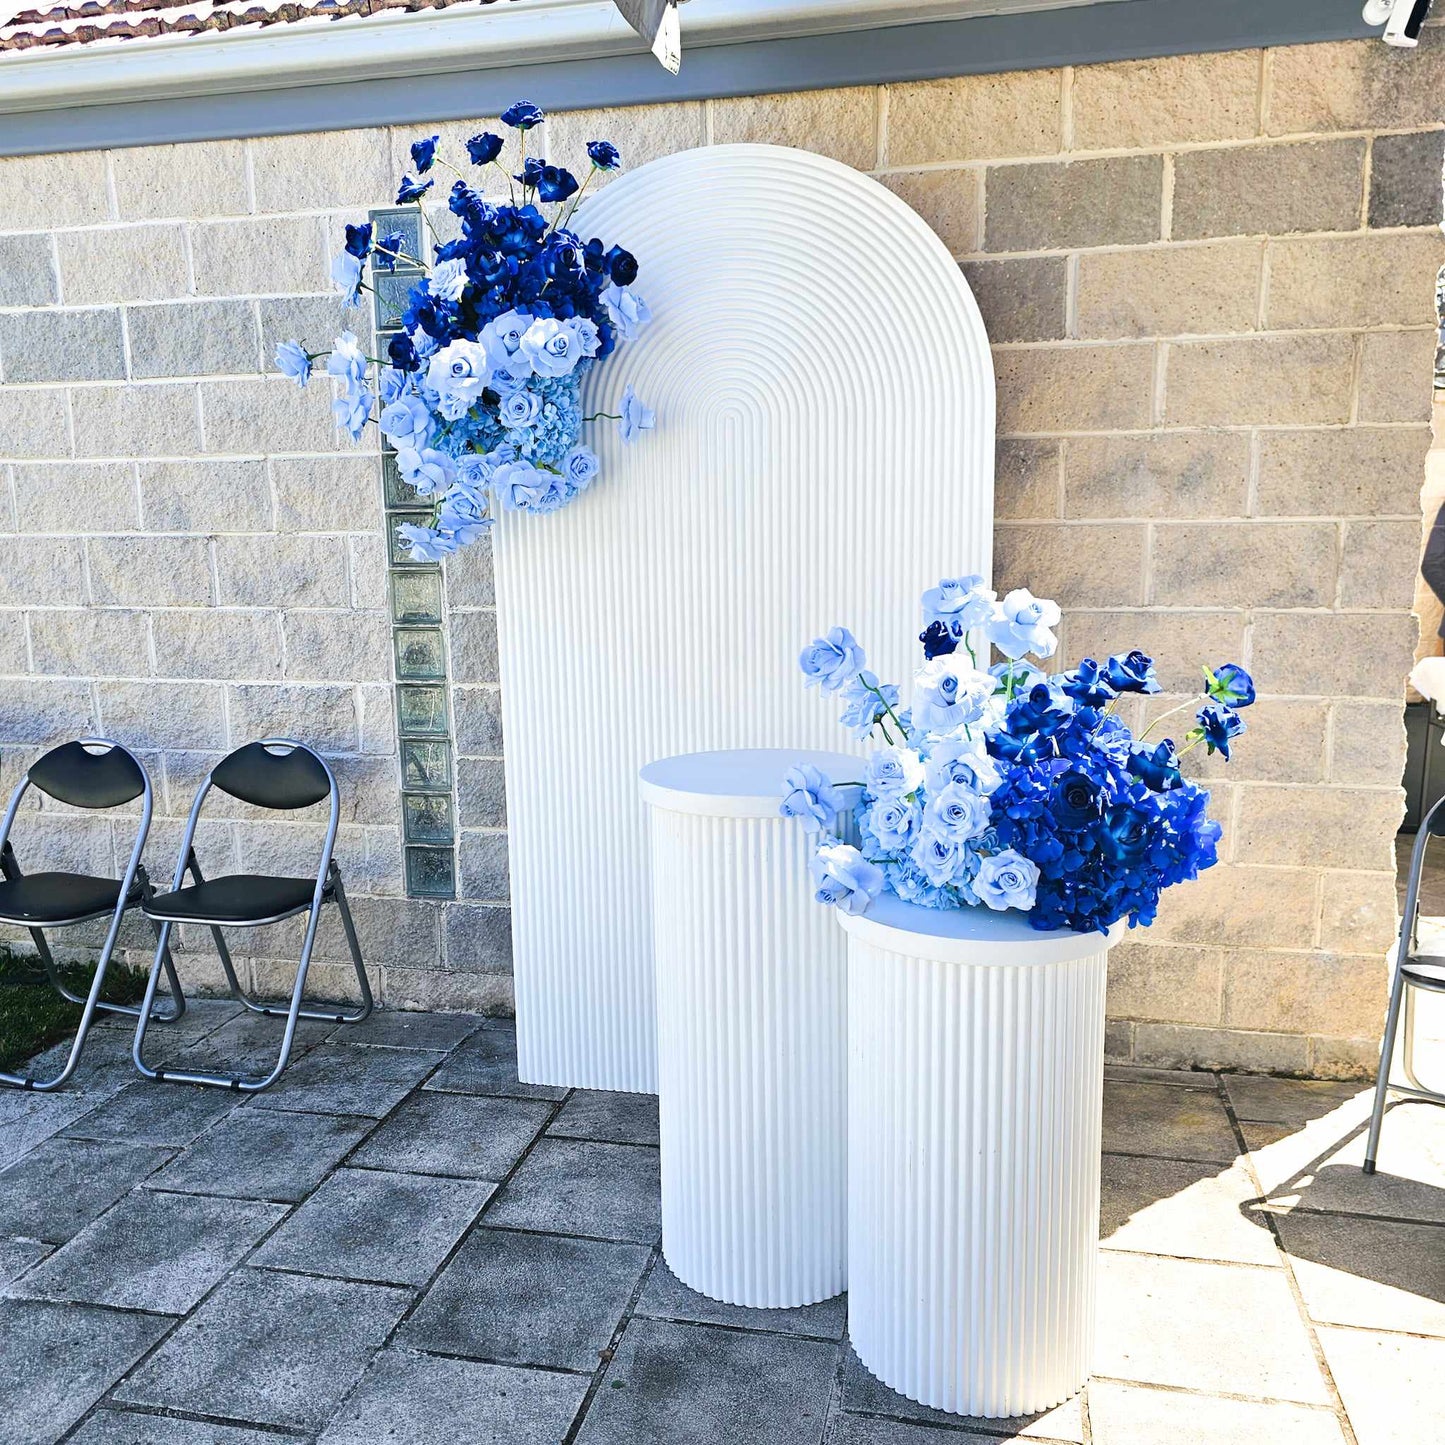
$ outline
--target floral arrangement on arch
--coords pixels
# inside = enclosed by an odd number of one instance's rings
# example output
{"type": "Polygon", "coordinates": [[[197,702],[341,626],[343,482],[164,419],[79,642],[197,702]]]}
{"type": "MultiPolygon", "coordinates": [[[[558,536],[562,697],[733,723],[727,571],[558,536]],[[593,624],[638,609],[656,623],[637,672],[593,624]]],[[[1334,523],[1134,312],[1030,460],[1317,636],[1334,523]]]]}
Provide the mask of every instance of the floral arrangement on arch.
{"type": "Polygon", "coordinates": [[[1252,678],[1236,663],[1204,670],[1203,694],[1158,718],[1137,739],[1115,710],[1122,698],[1159,692],[1152,659],[1137,650],[1050,676],[1025,658],[1047,659],[1056,651],[1059,607],[1020,588],[999,600],[978,576],[945,580],[922,596],[924,665],[915,673],[911,708],[901,711],[899,691],[867,670],[865,653],[848,629],[837,627],[802,650],[800,664],[807,684],[841,696],[843,722],[858,738],[882,737],[857,778],[842,785],[808,764],[788,772],[781,811],[820,836],[812,865],[819,900],[859,914],[886,888],[905,901],[940,910],[975,906],[1026,911],[1036,929],[1104,930],[1126,916],[1131,926],[1153,922],[1161,891],[1215,864],[1221,828],[1207,816],[1209,792],[1181,775],[1179,758],[1201,744],[1228,760],[1232,741],[1246,728],[1238,712],[1256,697],[1252,678]],[[831,834],[846,801],[842,786],[863,787],[858,820],[861,849],[831,834]],[[1166,717],[1194,708],[1196,720],[1181,744],[1147,737],[1166,717]],[[990,645],[1005,660],[987,667],[990,645]]]}
{"type": "MultiPolygon", "coordinates": [[[[338,425],[356,442],[373,419],[395,448],[402,480],[433,505],[430,525],[403,524],[396,529],[416,560],[437,560],[480,538],[494,523],[495,509],[551,513],[583,493],[599,475],[598,457],[580,440],[585,421],[578,394],[586,372],[635,335],[651,317],[645,301],[631,289],[639,268],[631,253],[568,229],[577,206],[595,175],[620,168],[619,150],[605,139],[587,143],[590,170],[581,184],[569,170],[526,154],[527,135],[546,118],[536,105],[519,100],[500,117],[519,139],[516,173],[503,162],[504,137],[485,131],[466,141],[468,160],[485,177],[494,168],[507,183],[507,203],[492,203],[466,175],[437,154],[438,136],[418,140],[409,149],[418,177],[403,176],[396,204],[414,204],[431,239],[432,263],[407,253],[405,232],[374,237],[372,224],[347,225],[344,250],[333,260],[332,275],[349,307],[360,303],[367,262],[394,272],[398,262],[422,267],[384,360],[364,355],[353,332],[342,332],[329,351],[309,351],[296,339],[279,345],[277,368],[305,388],[321,358],[337,392],[333,407],[338,425]],[[454,174],[447,201],[461,234],[443,242],[424,207],[439,167],[454,174]],[[371,367],[381,372],[373,390],[371,367]]],[[[615,420],[626,443],[655,421],[629,384],[615,420]]]]}

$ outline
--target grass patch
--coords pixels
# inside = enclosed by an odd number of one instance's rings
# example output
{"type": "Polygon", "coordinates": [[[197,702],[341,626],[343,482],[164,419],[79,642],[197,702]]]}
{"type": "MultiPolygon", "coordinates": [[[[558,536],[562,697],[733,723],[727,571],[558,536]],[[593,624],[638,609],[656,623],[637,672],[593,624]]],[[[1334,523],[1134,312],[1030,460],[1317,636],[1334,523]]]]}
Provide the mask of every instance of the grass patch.
{"type": "MultiPolygon", "coordinates": [[[[13,1072],[17,1065],[74,1032],[81,1016],[81,1006],[70,1003],[52,988],[38,959],[0,950],[0,1069],[13,1072]]],[[[102,997],[113,1003],[138,1003],[145,991],[147,974],[112,959],[102,997]]],[[[73,993],[88,993],[94,974],[93,964],[62,964],[59,973],[73,993]]]]}

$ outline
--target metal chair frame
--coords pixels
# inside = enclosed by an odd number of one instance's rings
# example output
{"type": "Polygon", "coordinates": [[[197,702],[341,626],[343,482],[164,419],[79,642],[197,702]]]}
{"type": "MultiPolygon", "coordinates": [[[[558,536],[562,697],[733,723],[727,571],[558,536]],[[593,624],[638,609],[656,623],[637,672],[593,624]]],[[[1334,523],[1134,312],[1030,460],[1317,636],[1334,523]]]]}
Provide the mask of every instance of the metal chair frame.
{"type": "Polygon", "coordinates": [[[1432,835],[1445,832],[1445,798],[1440,799],[1421,821],[1413,846],[1372,1111],[1363,1166],[1365,1174],[1375,1174],[1382,1125],[1390,1090],[1402,1096],[1401,1102],[1423,1102],[1445,1107],[1445,1094],[1423,1086],[1415,1071],[1415,991],[1420,990],[1445,994],[1445,969],[1440,976],[1419,972],[1419,965],[1427,961],[1418,955],[1419,894],[1427,848],[1432,835]],[[1402,1013],[1404,1022],[1404,1037],[1399,1066],[1408,1084],[1392,1083],[1395,1048],[1402,1013]]]}
{"type": "MultiPolygon", "coordinates": [[[[60,1072],[47,1080],[0,1071],[0,1083],[29,1091],[50,1093],[65,1084],[76,1069],[97,1010],[139,1017],[154,1010],[155,972],[141,1007],[111,1002],[100,997],[125,912],[136,906],[142,906],[155,893],[141,861],[153,813],[153,794],[149,773],[129,749],[110,739],[86,737],[76,740],[82,748],[119,749],[136,767],[142,781],[142,813],[136,836],[113,909],[96,910],[39,925],[17,918],[3,920],[28,928],[50,983],[68,1002],[82,1006],[82,1013],[65,1063],[60,1072]],[[96,964],[91,986],[86,996],[73,992],[63,981],[44,933],[44,927],[69,927],[109,916],[111,921],[96,964]]],[[[22,799],[32,785],[48,793],[42,784],[34,783],[28,769],[16,784],[0,827],[0,873],[8,882],[24,877],[9,837],[22,799]]],[[[164,966],[173,1003],[171,1013],[154,1012],[162,1022],[174,1022],[184,1014],[185,1002],[166,941],[162,936],[155,967],[164,966]]]]}
{"type": "MultiPolygon", "coordinates": [[[[295,984],[287,1007],[258,1002],[248,994],[239,981],[219,923],[167,916],[148,905],[147,914],[162,930],[142,1009],[148,1007],[156,990],[163,953],[167,951],[171,928],[180,921],[210,928],[231,996],[250,1013],[287,1020],[276,1065],[264,1076],[228,1075],[149,1067],[142,1056],[148,1019],[143,1010],[138,1020],[133,1047],[134,1066],[148,1079],[223,1088],[242,1093],[259,1093],[274,1084],[288,1064],[299,1020],[306,1019],[346,1024],[363,1022],[373,1010],[373,998],[339,868],[333,856],[340,815],[339,789],[332,769],[316,751],[291,738],[264,738],[258,744],[269,751],[299,749],[314,759],[324,771],[328,782],[329,822],[311,901],[266,918],[226,923],[226,927],[262,927],[305,912],[309,913],[295,984]],[[322,908],[329,899],[337,904],[363,1001],[355,1011],[302,1007],[304,989],[322,908]]],[[[201,781],[190,811],[172,884],[172,893],[182,888],[188,871],[198,885],[204,882],[192,845],[204,801],[213,786],[215,768],[201,781]]]]}

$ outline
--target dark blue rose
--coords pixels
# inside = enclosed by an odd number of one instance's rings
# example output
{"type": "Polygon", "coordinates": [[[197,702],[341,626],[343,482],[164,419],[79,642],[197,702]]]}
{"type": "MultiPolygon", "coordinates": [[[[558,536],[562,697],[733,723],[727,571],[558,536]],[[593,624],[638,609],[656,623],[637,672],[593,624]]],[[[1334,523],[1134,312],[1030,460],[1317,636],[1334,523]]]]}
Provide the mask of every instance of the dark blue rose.
{"type": "Polygon", "coordinates": [[[631,254],[619,246],[614,246],[607,254],[609,273],[613,282],[620,286],[629,286],[635,281],[638,273],[638,264],[631,254]]]}
{"type": "Polygon", "coordinates": [[[503,148],[504,143],[502,137],[490,132],[482,132],[465,142],[469,157],[473,164],[480,166],[489,164],[496,160],[503,148]]]}
{"type": "Polygon", "coordinates": [[[407,243],[406,233],[398,231],[385,234],[375,248],[375,264],[390,272],[394,272],[399,255],[404,249],[407,243]]]}
{"type": "Polygon", "coordinates": [[[1102,807],[1102,790],[1100,784],[1086,773],[1074,768],[1060,775],[1054,785],[1052,808],[1053,816],[1061,828],[1077,831],[1088,826],[1099,818],[1102,807]]]}
{"type": "Polygon", "coordinates": [[[431,170],[434,160],[439,137],[433,136],[411,143],[410,152],[414,164],[419,174],[424,174],[431,170]]]}
{"type": "Polygon", "coordinates": [[[429,180],[423,183],[415,182],[408,176],[404,175],[396,199],[396,204],[406,204],[420,199],[433,185],[433,181],[429,180]]]}
{"type": "Polygon", "coordinates": [[[1134,650],[1125,655],[1117,655],[1110,657],[1106,665],[1105,676],[1109,684],[1119,693],[1157,693],[1160,688],[1154,673],[1153,660],[1138,650],[1134,650]]]}
{"type": "Polygon", "coordinates": [[[1099,837],[1101,852],[1118,863],[1135,864],[1143,861],[1148,855],[1154,818],[1152,814],[1127,803],[1111,804],[1105,811],[1099,837]]]}
{"type": "Polygon", "coordinates": [[[1172,740],[1164,739],[1152,750],[1141,744],[1136,744],[1129,756],[1127,765],[1130,773],[1141,780],[1154,792],[1165,792],[1180,785],[1182,778],[1179,770],[1175,748],[1172,740]]]}
{"type": "Polygon", "coordinates": [[[513,177],[526,187],[535,188],[540,185],[544,164],[538,157],[527,157],[523,164],[523,171],[513,177]]]}
{"type": "Polygon", "coordinates": [[[957,650],[958,642],[944,623],[940,621],[934,621],[929,624],[919,639],[923,646],[925,658],[931,660],[936,657],[953,653],[957,650]]]}
{"type": "Polygon", "coordinates": [[[503,112],[500,119],[503,124],[525,132],[540,124],[545,118],[544,112],[534,104],[528,101],[523,100],[514,103],[503,112]]]}
{"type": "Polygon", "coordinates": [[[1065,675],[1061,685],[1064,692],[1080,704],[1091,707],[1101,707],[1116,697],[1118,691],[1104,675],[1097,662],[1090,658],[1084,658],[1075,670],[1065,675]]]}
{"type": "Polygon", "coordinates": [[[1035,732],[1043,736],[1049,736],[1063,726],[1071,717],[1071,709],[1064,697],[1053,684],[1042,682],[1036,684],[1009,704],[1006,716],[1007,729],[1013,734],[1035,732]]]}
{"type": "Polygon", "coordinates": [[[372,224],[368,222],[357,225],[345,225],[345,251],[358,259],[365,260],[371,249],[373,230],[372,224]]]}
{"type": "Polygon", "coordinates": [[[1224,703],[1208,703],[1197,714],[1200,733],[1210,755],[1217,751],[1228,761],[1230,754],[1230,741],[1246,730],[1246,725],[1235,710],[1224,703]]]}
{"type": "Polygon", "coordinates": [[[614,144],[605,140],[594,140],[587,144],[587,153],[593,165],[599,170],[614,170],[620,165],[620,153],[614,144]]]}
{"type": "Polygon", "coordinates": [[[543,165],[536,183],[540,200],[546,203],[556,203],[565,201],[578,191],[578,182],[571,172],[563,168],[550,165],[543,165]]]}
{"type": "Polygon", "coordinates": [[[578,283],[586,274],[585,259],[580,245],[576,237],[565,231],[558,231],[549,239],[545,253],[545,262],[549,278],[558,283],[569,287],[578,283]]]}
{"type": "Polygon", "coordinates": [[[1237,664],[1227,663],[1212,672],[1206,669],[1206,691],[1214,701],[1236,708],[1246,707],[1254,702],[1256,695],[1254,683],[1249,673],[1237,664]]]}
{"type": "Polygon", "coordinates": [[[392,365],[401,371],[412,372],[420,369],[421,363],[410,337],[406,332],[399,332],[391,337],[388,344],[388,355],[392,365]]]}

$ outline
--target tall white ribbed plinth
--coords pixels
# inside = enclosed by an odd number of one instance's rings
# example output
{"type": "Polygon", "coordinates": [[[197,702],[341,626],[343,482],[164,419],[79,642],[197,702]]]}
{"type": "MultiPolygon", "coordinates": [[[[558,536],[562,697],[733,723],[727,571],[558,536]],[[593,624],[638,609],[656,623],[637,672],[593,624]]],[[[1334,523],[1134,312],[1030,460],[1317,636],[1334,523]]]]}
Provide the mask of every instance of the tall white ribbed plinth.
{"type": "Polygon", "coordinates": [[[859,778],[859,760],[836,754],[762,750],[696,754],[656,762],[641,770],[643,794],[650,807],[660,1109],[663,1251],[669,1266],[685,1284],[717,1300],[754,1307],[794,1307],[831,1297],[845,1288],[846,948],[827,911],[814,902],[808,872],[810,841],[798,821],[779,817],[783,774],[798,761],[812,762],[837,782],[859,778]]]}
{"type": "Polygon", "coordinates": [[[945,1411],[989,1417],[1024,1415],[1055,1406],[1086,1383],[1092,1342],[1099,1201],[1103,1043],[1107,950],[1115,936],[1034,931],[1020,913],[924,910],[885,894],[861,917],[841,917],[848,934],[849,1088],[848,1222],[851,1342],[863,1364],[883,1382],[911,1399],[945,1411]]]}

